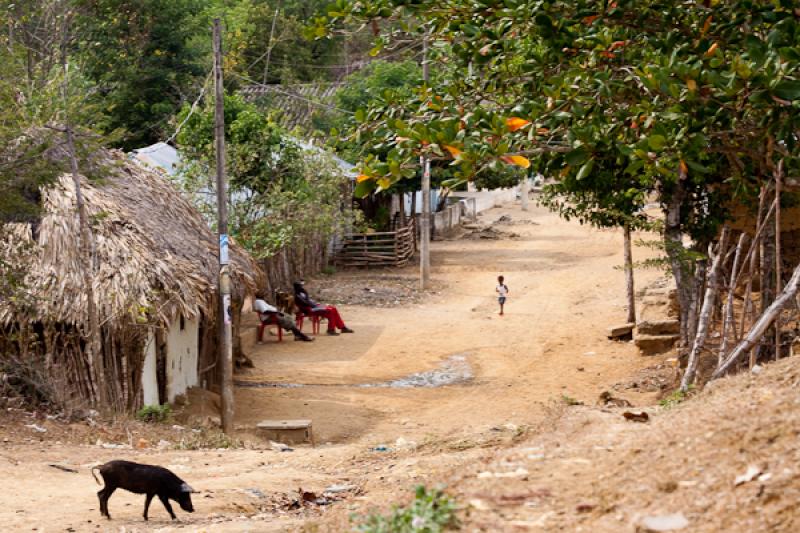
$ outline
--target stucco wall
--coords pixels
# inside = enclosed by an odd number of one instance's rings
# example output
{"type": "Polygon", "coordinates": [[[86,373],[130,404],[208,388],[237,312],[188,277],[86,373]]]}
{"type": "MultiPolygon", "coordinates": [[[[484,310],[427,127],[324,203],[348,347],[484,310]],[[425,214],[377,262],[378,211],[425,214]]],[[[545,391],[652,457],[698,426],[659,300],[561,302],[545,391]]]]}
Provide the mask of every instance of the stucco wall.
{"type": "Polygon", "coordinates": [[[179,317],[174,321],[169,330],[166,337],[167,347],[166,373],[167,381],[167,397],[169,402],[173,402],[176,396],[183,394],[190,387],[198,385],[198,343],[199,321],[186,319],[183,322],[183,329],[181,329],[181,321],[179,317]]]}
{"type": "Polygon", "coordinates": [[[145,358],[142,373],[142,380],[143,402],[144,406],[151,405],[159,405],[159,400],[157,374],[156,351],[156,344],[152,329],[148,335],[148,339],[145,348],[145,358]]]}

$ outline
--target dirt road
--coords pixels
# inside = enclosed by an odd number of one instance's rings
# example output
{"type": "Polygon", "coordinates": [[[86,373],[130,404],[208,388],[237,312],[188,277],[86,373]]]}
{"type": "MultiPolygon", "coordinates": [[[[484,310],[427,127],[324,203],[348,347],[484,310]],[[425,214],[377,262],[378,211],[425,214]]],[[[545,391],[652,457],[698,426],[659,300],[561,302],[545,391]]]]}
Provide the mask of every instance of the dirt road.
{"type": "MultiPolygon", "coordinates": [[[[513,205],[485,212],[480,218],[488,223],[509,214],[513,224],[497,228],[520,235],[517,239],[437,241],[432,247],[433,275],[437,289],[422,301],[392,307],[340,306],[344,319],[357,333],[335,337],[319,336],[314,344],[269,340],[263,345],[254,345],[254,328],[243,341],[256,367],[237,378],[254,386],[236,388],[237,424],[243,437],[255,439],[254,424],[266,418],[312,418],[318,446],[282,453],[267,449],[205,450],[201,451],[106,449],[92,443],[56,442],[31,428],[11,435],[0,449],[0,477],[6,490],[0,498],[0,530],[137,531],[144,530],[269,531],[293,530],[312,520],[326,524],[326,515],[342,516],[436,478],[439,472],[475,461],[477,450],[499,446],[525,436],[551,407],[566,398],[593,404],[599,393],[655,361],[639,356],[632,344],[607,341],[606,327],[625,321],[624,289],[621,234],[568,223],[537,207],[525,214],[513,205]],[[158,502],[152,505],[150,523],[141,522],[142,497],[117,492],[109,503],[113,521],[100,520],[95,493],[98,489],[85,467],[114,457],[167,465],[197,488],[195,515],[180,514],[181,523],[172,524],[158,502]],[[362,492],[326,506],[295,512],[284,509],[298,487],[320,493],[331,484],[355,485],[362,492]],[[498,316],[494,288],[498,274],[503,274],[510,289],[505,316],[498,316]],[[77,469],[77,474],[54,469],[51,462],[77,469]],[[437,381],[451,384],[437,387],[417,386],[437,381]],[[390,451],[374,451],[382,444],[390,451]]],[[[322,283],[353,281],[363,274],[345,272],[309,283],[311,292],[322,283]]],[[[628,399],[641,405],[653,402],[652,393],[628,394],[628,399]]],[[[660,274],[647,271],[637,274],[639,287],[660,274]]],[[[398,274],[415,277],[414,267],[398,274]]]]}

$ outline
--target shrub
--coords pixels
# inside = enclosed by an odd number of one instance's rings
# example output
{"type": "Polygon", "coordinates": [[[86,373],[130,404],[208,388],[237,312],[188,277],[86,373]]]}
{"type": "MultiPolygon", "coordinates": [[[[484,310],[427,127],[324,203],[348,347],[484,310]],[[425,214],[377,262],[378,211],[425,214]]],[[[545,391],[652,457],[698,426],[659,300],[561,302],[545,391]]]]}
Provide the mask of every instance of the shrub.
{"type": "Polygon", "coordinates": [[[368,515],[356,530],[365,533],[436,533],[457,527],[458,523],[455,513],[456,509],[455,503],[440,489],[427,490],[423,485],[416,488],[414,501],[407,507],[395,507],[391,514],[386,516],[375,513],[368,515]]]}
{"type": "Polygon", "coordinates": [[[161,405],[148,405],[137,411],[136,416],[137,419],[144,422],[165,422],[171,415],[171,408],[169,404],[165,404],[161,405]]]}

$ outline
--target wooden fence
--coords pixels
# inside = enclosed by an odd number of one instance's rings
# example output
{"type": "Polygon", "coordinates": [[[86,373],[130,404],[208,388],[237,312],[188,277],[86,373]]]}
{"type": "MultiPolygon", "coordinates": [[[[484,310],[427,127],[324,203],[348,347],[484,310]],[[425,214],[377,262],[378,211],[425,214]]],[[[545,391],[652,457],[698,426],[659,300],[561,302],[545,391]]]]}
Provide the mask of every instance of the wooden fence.
{"type": "Polygon", "coordinates": [[[415,253],[416,249],[416,231],[414,221],[410,219],[407,225],[395,231],[370,233],[354,234],[347,236],[335,256],[335,262],[338,266],[347,267],[371,267],[394,266],[405,266],[415,253]]]}
{"type": "Polygon", "coordinates": [[[301,278],[319,273],[328,263],[327,249],[328,245],[328,239],[318,238],[308,238],[290,247],[284,248],[272,256],[261,261],[261,265],[267,275],[266,286],[262,288],[270,295],[274,295],[276,290],[290,290],[293,282],[301,278]]]}

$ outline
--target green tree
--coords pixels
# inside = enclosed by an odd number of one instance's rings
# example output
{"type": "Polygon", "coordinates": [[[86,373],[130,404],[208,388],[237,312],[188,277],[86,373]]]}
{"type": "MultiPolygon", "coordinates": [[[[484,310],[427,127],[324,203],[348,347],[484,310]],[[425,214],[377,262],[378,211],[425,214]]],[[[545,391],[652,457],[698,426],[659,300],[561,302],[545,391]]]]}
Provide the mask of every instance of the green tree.
{"type": "Polygon", "coordinates": [[[362,117],[362,128],[384,139],[386,157],[365,157],[361,192],[384,189],[413,175],[416,159],[422,152],[434,158],[450,159],[465,181],[502,161],[514,165],[533,166],[560,180],[554,202],[565,212],[597,223],[636,212],[645,196],[653,193],[664,208],[664,246],[679,288],[684,338],[688,339],[695,293],[693,251],[703,251],[726,218],[729,194],[746,195],[769,179],[778,159],[796,169],[800,90],[797,18],[792,1],[707,2],[689,5],[677,2],[617,0],[613,2],[588,0],[536,2],[529,0],[445,6],[426,0],[411,4],[391,0],[366,4],[340,0],[331,11],[335,20],[367,20],[389,16],[421,24],[432,40],[449,43],[451,72],[459,73],[436,86],[424,87],[411,99],[392,103],[392,108],[372,109],[362,117]],[[684,235],[691,238],[690,250],[684,249],[684,235]]]}
{"type": "Polygon", "coordinates": [[[170,134],[169,120],[187,100],[194,100],[211,65],[202,54],[203,50],[195,44],[198,39],[210,40],[210,32],[207,27],[197,26],[198,16],[204,4],[203,0],[74,0],[78,10],[77,29],[77,53],[84,64],[87,77],[96,85],[93,96],[102,104],[109,123],[103,127],[103,131],[124,130],[124,136],[118,144],[126,150],[138,148],[165,138],[170,134]]]}
{"type": "MultiPolygon", "coordinates": [[[[257,258],[269,257],[285,246],[302,246],[304,242],[326,237],[335,233],[352,220],[352,213],[347,205],[349,198],[349,179],[324,152],[304,151],[278,126],[239,96],[226,96],[225,101],[225,130],[231,201],[230,220],[231,234],[257,258]]],[[[213,101],[208,101],[203,109],[190,114],[190,107],[186,106],[179,115],[179,121],[185,123],[177,139],[186,160],[180,179],[182,187],[194,197],[202,211],[212,219],[216,209],[213,178],[214,158],[214,116],[213,101]]]]}

